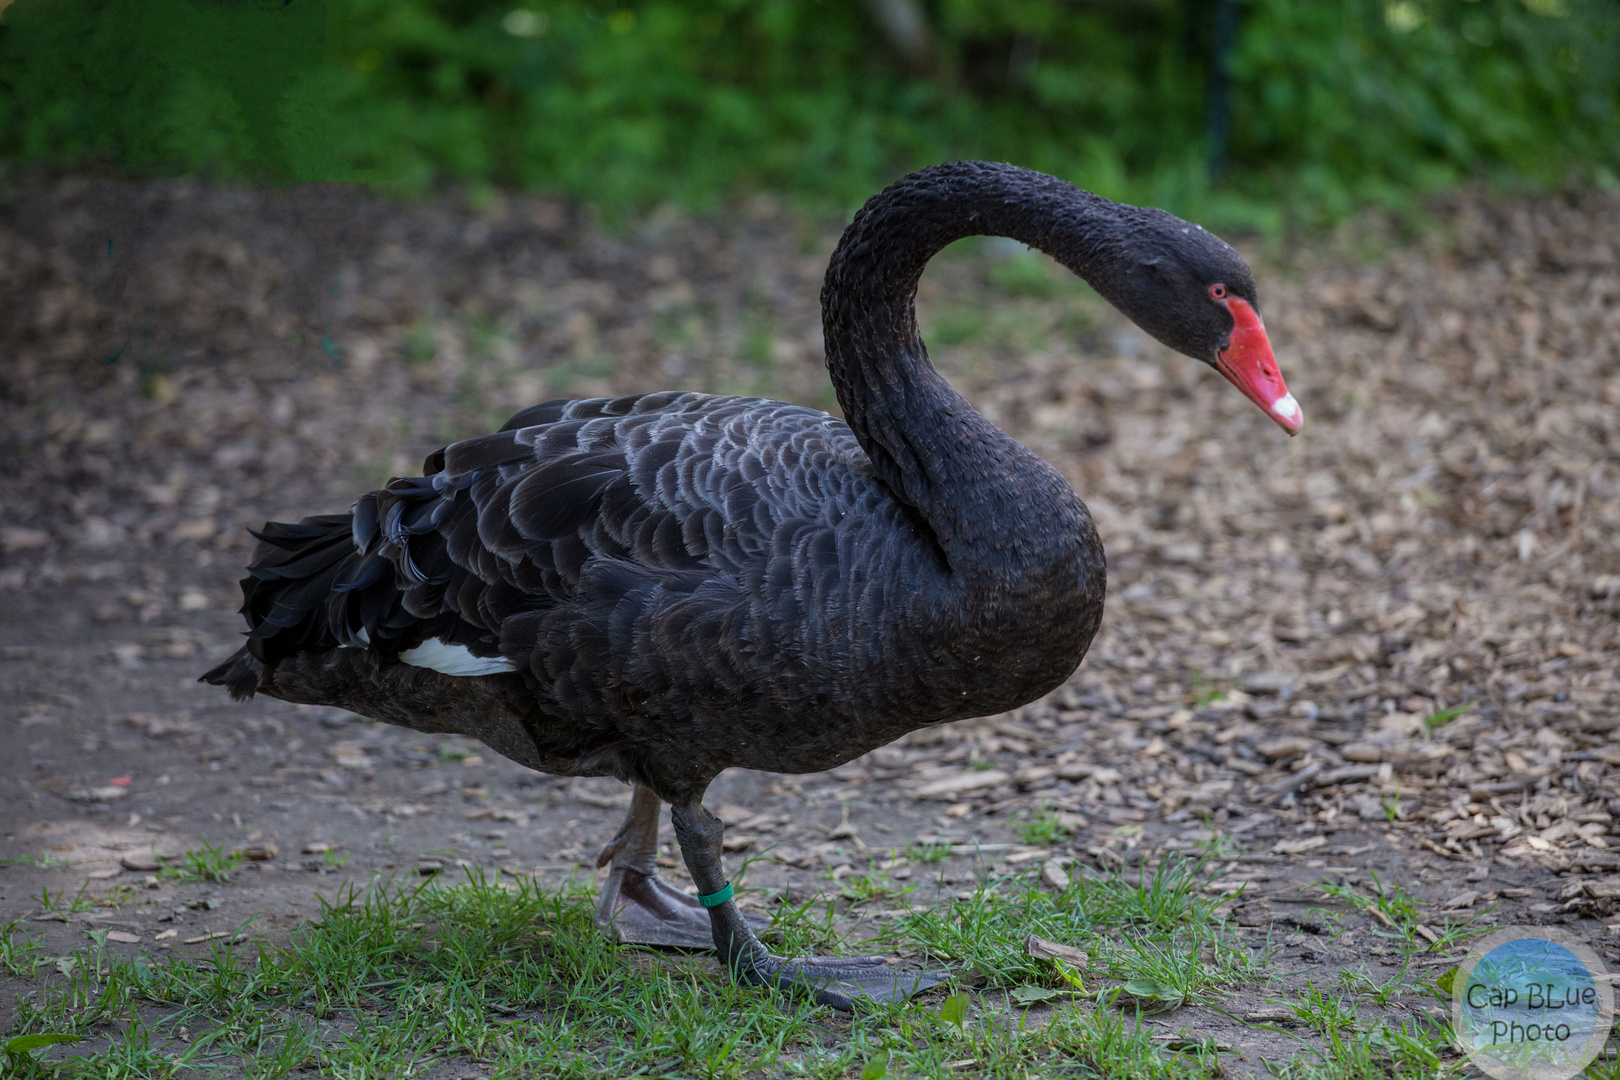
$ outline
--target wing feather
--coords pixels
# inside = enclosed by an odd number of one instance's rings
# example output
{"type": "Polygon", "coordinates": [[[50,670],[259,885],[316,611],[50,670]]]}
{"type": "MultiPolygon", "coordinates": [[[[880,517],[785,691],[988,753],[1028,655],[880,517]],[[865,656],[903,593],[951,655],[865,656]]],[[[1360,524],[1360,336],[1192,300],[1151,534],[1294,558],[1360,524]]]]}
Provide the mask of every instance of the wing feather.
{"type": "MultiPolygon", "coordinates": [[[[604,721],[675,699],[733,706],[759,698],[770,662],[799,650],[798,668],[826,663],[849,643],[834,627],[807,628],[806,612],[834,610],[850,584],[849,567],[881,553],[840,545],[840,521],[888,504],[847,426],[821,412],[773,402],[672,392],[621,398],[547,402],[517,413],[499,432],[451,444],[428,457],[422,477],[398,478],[358,501],[350,514],[264,528],[251,618],[258,647],[269,655],[301,648],[362,645],[396,656],[430,639],[465,645],[474,656],[510,659],[555,711],[604,721]]],[[[879,611],[896,601],[879,590],[864,601],[879,611]]]]}

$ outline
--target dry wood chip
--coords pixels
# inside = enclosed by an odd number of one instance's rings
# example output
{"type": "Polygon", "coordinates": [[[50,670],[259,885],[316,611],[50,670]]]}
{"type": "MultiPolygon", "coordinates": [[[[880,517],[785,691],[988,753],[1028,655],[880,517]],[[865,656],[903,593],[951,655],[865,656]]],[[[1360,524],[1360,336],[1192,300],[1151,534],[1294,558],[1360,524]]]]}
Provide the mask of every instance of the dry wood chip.
{"type": "Polygon", "coordinates": [[[1290,1022],[1294,1020],[1295,1016],[1291,1009],[1281,1006],[1267,1006],[1249,1012],[1244,1015],[1245,1022],[1290,1022]]]}
{"type": "Polygon", "coordinates": [[[1419,836],[1415,838],[1419,845],[1433,852],[1449,859],[1461,859],[1465,857],[1460,853],[1452,851],[1437,844],[1425,837],[1419,836]]]}
{"type": "Polygon", "coordinates": [[[1321,744],[1316,740],[1302,736],[1286,736],[1257,744],[1255,748],[1258,752],[1270,759],[1278,760],[1306,753],[1320,748],[1321,744]]]}
{"type": "Polygon", "coordinates": [[[1042,869],[1042,879],[1059,892],[1067,891],[1071,884],[1071,877],[1056,860],[1045,863],[1042,869]]]}
{"type": "Polygon", "coordinates": [[[142,939],[140,935],[120,930],[108,930],[106,936],[106,940],[126,944],[138,944],[142,939]]]}
{"type": "Polygon", "coordinates": [[[1279,840],[1272,848],[1273,854],[1288,855],[1295,855],[1317,850],[1328,846],[1329,842],[1327,836],[1318,835],[1294,840],[1279,840]]]}
{"type": "Polygon", "coordinates": [[[1390,929],[1399,929],[1396,925],[1386,914],[1376,907],[1367,907],[1365,910],[1367,914],[1371,915],[1390,929]]]}
{"type": "Polygon", "coordinates": [[[228,931],[217,931],[190,938],[183,939],[183,944],[197,944],[231,936],[228,931]]]}
{"type": "Polygon", "coordinates": [[[1347,783],[1369,779],[1377,775],[1379,771],[1377,765],[1348,765],[1334,769],[1320,775],[1315,782],[1318,787],[1326,787],[1338,784],[1347,783]]]}
{"type": "Polygon", "coordinates": [[[1025,938],[1024,947],[1026,954],[1036,959],[1057,960],[1077,970],[1085,969],[1089,964],[1089,954],[1077,948],[1061,944],[1030,934],[1025,938]]]}
{"type": "Polygon", "coordinates": [[[140,872],[151,872],[159,870],[165,862],[171,863],[180,858],[182,853],[166,850],[162,851],[147,849],[129,852],[120,856],[120,863],[125,869],[140,872]]]}
{"type": "Polygon", "coordinates": [[[1006,856],[1005,861],[1010,864],[1018,864],[1046,856],[1048,852],[1043,848],[1034,848],[1015,852],[1006,856]]]}
{"type": "Polygon", "coordinates": [[[154,936],[154,941],[164,941],[172,939],[178,936],[178,931],[174,929],[168,929],[159,933],[154,936]]]}
{"type": "Polygon", "coordinates": [[[1009,774],[996,768],[988,770],[964,772],[925,784],[912,793],[913,798],[921,800],[959,794],[996,786],[1006,782],[1010,779],[1009,774]]]}

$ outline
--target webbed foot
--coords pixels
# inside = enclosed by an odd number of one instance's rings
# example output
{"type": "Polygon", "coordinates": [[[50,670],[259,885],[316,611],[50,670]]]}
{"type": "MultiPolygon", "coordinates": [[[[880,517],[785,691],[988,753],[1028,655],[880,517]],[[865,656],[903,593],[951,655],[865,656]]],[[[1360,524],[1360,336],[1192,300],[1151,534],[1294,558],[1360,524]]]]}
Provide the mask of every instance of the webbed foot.
{"type": "MultiPolygon", "coordinates": [[[[604,882],[596,910],[595,920],[598,927],[622,943],[708,951],[716,948],[709,911],[700,905],[696,897],[673,887],[655,874],[649,874],[630,866],[616,865],[604,882]]],[[[746,913],[744,917],[751,929],[759,930],[769,925],[769,920],[746,913]]]]}
{"type": "Polygon", "coordinates": [[[743,981],[811,995],[816,1003],[851,1012],[863,1004],[901,1002],[946,981],[948,976],[942,972],[901,970],[891,967],[880,957],[819,957],[786,959],[767,954],[750,965],[743,966],[738,973],[743,981]]]}

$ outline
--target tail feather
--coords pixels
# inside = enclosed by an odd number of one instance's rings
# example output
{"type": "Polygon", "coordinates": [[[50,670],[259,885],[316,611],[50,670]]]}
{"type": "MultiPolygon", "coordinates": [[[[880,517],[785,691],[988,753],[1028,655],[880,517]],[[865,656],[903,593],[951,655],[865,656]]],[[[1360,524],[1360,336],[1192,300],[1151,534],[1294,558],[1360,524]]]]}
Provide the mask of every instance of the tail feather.
{"type": "Polygon", "coordinates": [[[239,701],[251,698],[258,690],[264,667],[245,645],[230,657],[200,677],[199,682],[226,687],[231,697],[239,701]]]}
{"type": "Polygon", "coordinates": [[[241,585],[244,599],[241,611],[250,626],[245,652],[261,665],[272,665],[293,652],[315,651],[370,642],[384,646],[415,620],[402,611],[391,565],[377,552],[365,554],[356,549],[352,514],[310,516],[296,524],[270,522],[254,534],[261,541],[241,585]]]}
{"type": "Polygon", "coordinates": [[[242,650],[203,676],[205,682],[226,686],[236,698],[252,695],[281,660],[294,653],[325,651],[340,647],[365,647],[391,658],[431,638],[468,647],[481,657],[499,655],[495,634],[478,622],[469,620],[456,603],[468,576],[449,555],[445,537],[434,527],[454,511],[456,488],[429,478],[396,478],[382,489],[360,497],[351,513],[311,516],[295,524],[270,522],[252,533],[260,542],[241,584],[248,639],[242,650]]]}

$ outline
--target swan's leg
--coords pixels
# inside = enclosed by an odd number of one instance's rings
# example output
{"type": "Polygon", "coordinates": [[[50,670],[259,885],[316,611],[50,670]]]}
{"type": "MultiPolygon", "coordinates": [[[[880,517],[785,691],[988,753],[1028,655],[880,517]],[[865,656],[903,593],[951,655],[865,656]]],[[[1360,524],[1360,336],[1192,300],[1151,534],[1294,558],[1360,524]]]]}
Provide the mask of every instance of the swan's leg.
{"type": "MultiPolygon", "coordinates": [[[[667,884],[656,874],[656,853],[662,801],[649,788],[636,783],[629,812],[619,832],[599,853],[597,865],[613,864],[604,885],[594,914],[598,928],[625,943],[705,950],[713,948],[714,941],[708,914],[695,898],[667,884]]],[[[762,918],[755,925],[768,925],[762,918]]]]}
{"type": "MultiPolygon", "coordinates": [[[[783,959],[772,955],[758,939],[733,900],[727,897],[709,907],[714,945],[736,978],[743,982],[811,993],[818,1003],[850,1011],[862,1001],[902,1001],[945,980],[945,974],[891,970],[881,957],[783,959]]],[[[722,860],[723,823],[705,810],[699,801],[690,805],[672,807],[672,818],[685,861],[702,898],[724,895],[729,884],[724,875],[722,860]]]]}

